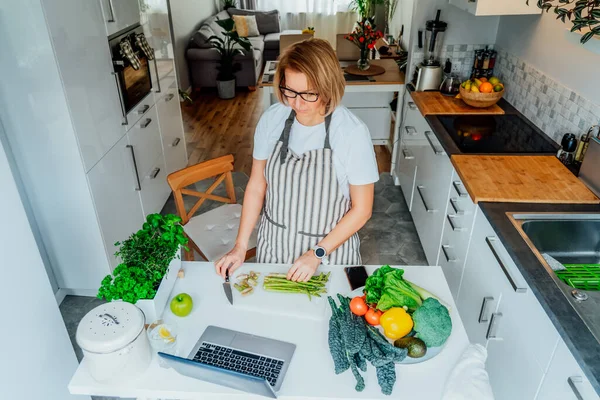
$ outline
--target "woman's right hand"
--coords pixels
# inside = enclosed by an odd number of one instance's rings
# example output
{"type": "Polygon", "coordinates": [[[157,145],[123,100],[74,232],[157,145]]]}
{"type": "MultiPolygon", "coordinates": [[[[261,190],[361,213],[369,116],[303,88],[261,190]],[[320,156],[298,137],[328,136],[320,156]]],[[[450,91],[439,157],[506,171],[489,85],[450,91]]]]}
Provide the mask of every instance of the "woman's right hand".
{"type": "Polygon", "coordinates": [[[229,273],[230,275],[237,269],[242,265],[245,260],[246,256],[247,249],[240,245],[236,244],[233,249],[226,254],[221,258],[215,264],[216,273],[221,276],[224,280],[226,276],[226,272],[229,268],[229,273]]]}

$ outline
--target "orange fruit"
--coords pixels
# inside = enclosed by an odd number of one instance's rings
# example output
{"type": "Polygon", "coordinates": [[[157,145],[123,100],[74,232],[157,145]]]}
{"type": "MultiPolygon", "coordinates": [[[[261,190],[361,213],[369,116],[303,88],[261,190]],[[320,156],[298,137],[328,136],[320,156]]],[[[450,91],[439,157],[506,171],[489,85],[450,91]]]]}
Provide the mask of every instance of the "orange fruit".
{"type": "Polygon", "coordinates": [[[481,78],[477,78],[482,82],[487,82],[488,80],[488,79],[484,77],[479,77],[481,78]]]}
{"type": "Polygon", "coordinates": [[[493,86],[491,83],[487,82],[483,82],[480,86],[479,89],[481,93],[492,93],[493,91],[493,86]]]}

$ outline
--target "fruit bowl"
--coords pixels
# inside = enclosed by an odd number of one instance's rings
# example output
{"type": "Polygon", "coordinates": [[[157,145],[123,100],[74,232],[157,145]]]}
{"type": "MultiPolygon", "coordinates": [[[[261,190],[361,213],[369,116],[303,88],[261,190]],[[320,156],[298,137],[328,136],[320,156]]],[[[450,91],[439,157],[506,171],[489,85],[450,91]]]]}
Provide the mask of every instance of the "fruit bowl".
{"type": "Polygon", "coordinates": [[[503,96],[504,92],[504,88],[499,92],[484,93],[467,91],[461,86],[459,92],[462,100],[467,104],[473,107],[478,108],[486,108],[491,106],[497,103],[503,96]]]}

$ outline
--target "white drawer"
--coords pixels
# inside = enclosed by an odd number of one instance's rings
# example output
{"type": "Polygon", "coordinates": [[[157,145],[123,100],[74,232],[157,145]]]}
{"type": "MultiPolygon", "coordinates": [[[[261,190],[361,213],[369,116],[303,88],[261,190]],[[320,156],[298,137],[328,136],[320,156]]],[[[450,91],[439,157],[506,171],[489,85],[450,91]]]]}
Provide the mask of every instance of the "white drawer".
{"type": "Polygon", "coordinates": [[[406,203],[407,203],[409,211],[412,209],[412,205],[414,193],[414,189],[417,167],[417,161],[418,153],[417,146],[407,144],[401,139],[400,144],[399,164],[398,171],[398,177],[406,203]]]}
{"type": "Polygon", "coordinates": [[[156,107],[151,107],[133,127],[128,132],[129,141],[133,148],[135,156],[137,170],[141,180],[143,175],[150,170],[158,155],[162,153],[161,139],[159,131],[159,124],[156,107]]]}
{"type": "Polygon", "coordinates": [[[166,90],[163,96],[157,100],[156,106],[158,115],[161,135],[164,141],[171,143],[173,138],[174,139],[178,138],[183,139],[183,132],[181,112],[177,88],[172,88],[166,90]]]}
{"type": "Polygon", "coordinates": [[[401,133],[404,140],[415,140],[424,139],[424,132],[431,130],[431,129],[424,116],[420,112],[414,103],[410,99],[406,104],[404,121],[403,122],[403,129],[401,133]]]}
{"type": "Polygon", "coordinates": [[[142,189],[140,193],[142,203],[142,207],[145,215],[160,212],[168,198],[171,191],[166,179],[167,173],[163,156],[161,153],[155,160],[148,172],[140,176],[142,189]]]}
{"type": "Polygon", "coordinates": [[[150,92],[146,97],[133,108],[132,108],[127,115],[127,123],[124,127],[125,131],[128,131],[136,125],[136,124],[153,105],[154,105],[155,101],[154,93],[150,92]]]}
{"type": "Polygon", "coordinates": [[[165,159],[167,170],[167,174],[177,171],[186,167],[187,165],[186,149],[184,145],[184,139],[178,137],[168,142],[163,141],[165,159]]]}
{"type": "MultiPolygon", "coordinates": [[[[373,141],[389,141],[389,136],[391,121],[391,110],[388,106],[384,108],[349,108],[349,110],[365,123],[368,128],[373,141]]],[[[376,143],[380,145],[384,143],[376,143]]]]}

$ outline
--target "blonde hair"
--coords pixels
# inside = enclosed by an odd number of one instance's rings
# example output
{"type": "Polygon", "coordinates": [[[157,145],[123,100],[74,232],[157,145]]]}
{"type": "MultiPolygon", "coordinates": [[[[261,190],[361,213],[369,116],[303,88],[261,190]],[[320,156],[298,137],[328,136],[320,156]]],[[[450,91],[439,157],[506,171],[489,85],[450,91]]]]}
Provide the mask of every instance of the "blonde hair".
{"type": "Polygon", "coordinates": [[[313,38],[295,43],[286,48],[280,56],[274,78],[273,85],[278,100],[284,104],[288,104],[286,98],[279,89],[280,85],[285,87],[285,70],[290,69],[306,75],[309,85],[319,94],[319,99],[325,107],[325,115],[331,114],[340,103],[345,89],[345,80],[338,60],[330,43],[322,39],[313,38]]]}

